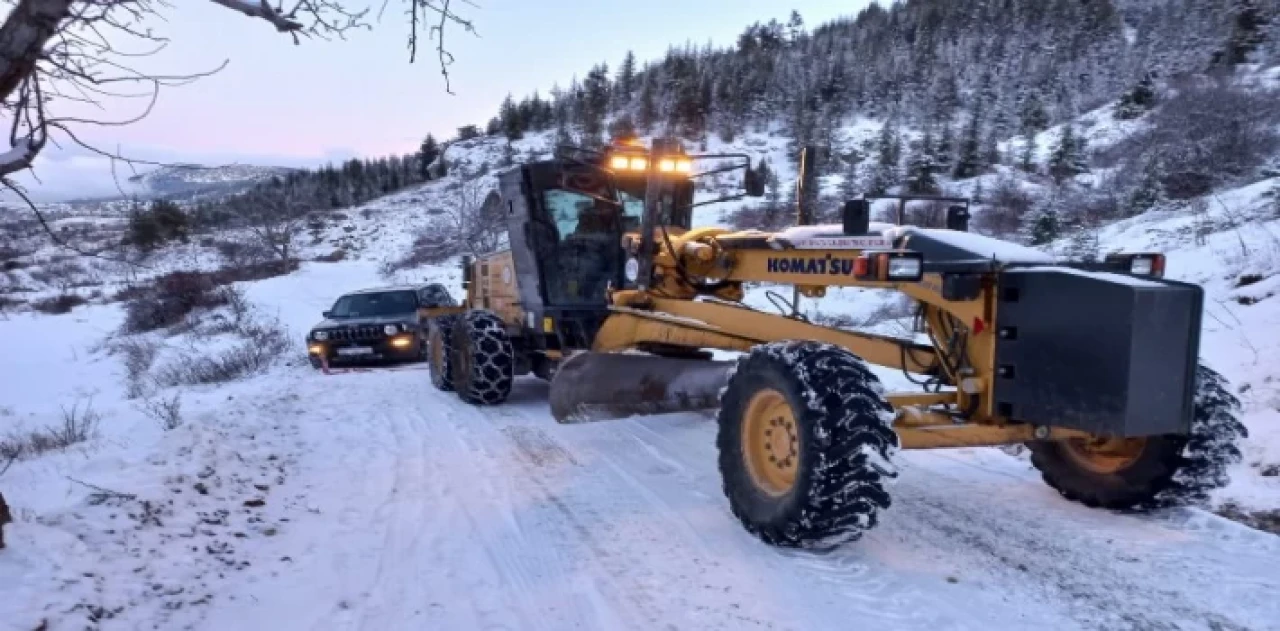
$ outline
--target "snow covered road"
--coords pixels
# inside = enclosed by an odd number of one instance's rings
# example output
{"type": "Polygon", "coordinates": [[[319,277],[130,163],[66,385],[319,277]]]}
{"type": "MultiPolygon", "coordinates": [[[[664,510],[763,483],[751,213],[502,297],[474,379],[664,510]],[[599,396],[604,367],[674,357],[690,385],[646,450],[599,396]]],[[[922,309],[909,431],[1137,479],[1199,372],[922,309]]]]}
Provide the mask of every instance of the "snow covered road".
{"type": "Polygon", "coordinates": [[[546,413],[546,384],[521,378],[508,405],[477,410],[431,388],[422,370],[325,376],[293,368],[270,391],[294,397],[297,470],[284,490],[300,499],[269,552],[290,562],[249,571],[230,596],[212,605],[200,628],[347,629],[829,629],[1280,629],[1280,539],[1195,510],[1154,517],[1121,515],[1092,510],[1059,499],[1024,461],[990,449],[904,454],[904,472],[882,524],[861,540],[827,555],[771,549],[744,532],[727,509],[715,465],[714,422],[702,416],[680,415],[572,426],[557,426],[546,413]]]}

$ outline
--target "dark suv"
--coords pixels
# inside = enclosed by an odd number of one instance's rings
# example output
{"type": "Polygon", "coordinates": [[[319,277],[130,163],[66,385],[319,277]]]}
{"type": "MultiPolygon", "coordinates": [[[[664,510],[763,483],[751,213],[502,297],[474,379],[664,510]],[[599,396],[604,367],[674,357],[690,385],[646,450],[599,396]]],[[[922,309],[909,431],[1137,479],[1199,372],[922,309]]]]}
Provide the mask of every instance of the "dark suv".
{"type": "Polygon", "coordinates": [[[427,323],[431,309],[457,306],[443,284],[428,284],[369,288],[345,294],[339,297],[330,309],[322,313],[325,319],[313,327],[306,337],[309,358],[313,367],[322,367],[321,357],[330,365],[361,364],[388,361],[420,361],[426,358],[427,323]]]}

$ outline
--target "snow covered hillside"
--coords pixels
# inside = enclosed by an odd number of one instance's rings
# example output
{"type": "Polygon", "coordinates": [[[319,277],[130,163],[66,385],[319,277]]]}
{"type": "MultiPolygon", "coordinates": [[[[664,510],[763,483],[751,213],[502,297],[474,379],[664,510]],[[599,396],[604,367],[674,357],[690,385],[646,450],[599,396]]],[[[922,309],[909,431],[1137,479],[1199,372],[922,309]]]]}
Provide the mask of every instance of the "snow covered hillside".
{"type": "MultiPolygon", "coordinates": [[[[294,265],[254,259],[236,274],[222,272],[239,254],[218,244],[252,240],[252,230],[238,228],[171,243],[135,265],[66,255],[28,226],[2,261],[0,330],[14,358],[0,365],[0,487],[14,514],[0,554],[0,629],[229,628],[802,629],[862,626],[901,629],[1280,629],[1280,539],[1258,527],[1280,504],[1280,267],[1280,220],[1270,193],[1275,179],[1213,193],[1204,205],[1163,206],[1096,231],[1096,251],[1160,249],[1169,255],[1168,276],[1204,285],[1207,295],[1202,356],[1229,379],[1243,404],[1250,434],[1230,485],[1214,494],[1212,510],[1181,509],[1140,516],[1091,510],[1058,497],[1021,456],[987,448],[905,453],[892,507],[865,538],[826,555],[769,549],[742,530],[725,505],[716,464],[713,423],[701,415],[673,415],[578,426],[558,426],[547,413],[545,383],[520,379],[510,404],[481,411],[431,388],[424,367],[324,376],[306,365],[301,338],[340,292],[383,283],[437,281],[459,290],[457,258],[440,255],[435,237],[463,232],[456,210],[475,202],[501,164],[547,154],[554,139],[546,132],[513,142],[491,136],[453,143],[445,153],[450,175],[359,206],[310,216],[298,226],[294,265]],[[52,444],[5,458],[5,445],[31,444],[32,435],[52,444]]],[[[800,305],[814,319],[905,334],[901,308],[881,291],[839,290],[800,305]]],[[[796,175],[775,128],[743,132],[731,144],[710,138],[705,149],[764,156],[783,187],[796,175]]],[[[739,209],[772,202],[766,199],[702,206],[694,223],[728,226],[739,209]]],[[[861,120],[839,130],[841,151],[876,140],[880,122],[861,120]]],[[[105,241],[118,237],[119,222],[69,218],[105,241]]],[[[944,183],[963,192],[1016,173],[1000,170],[975,179],[944,183]]],[[[699,191],[700,200],[737,192],[728,177],[699,191]]],[[[1079,238],[1074,234],[1043,245],[1049,252],[1077,251],[1079,238]]],[[[764,287],[753,287],[746,302],[774,310],[764,287]]],[[[910,389],[900,373],[878,370],[886,386],[910,389]]],[[[840,195],[841,176],[822,178],[823,195],[840,195]]]]}
{"type": "Polygon", "coordinates": [[[296,169],[291,168],[233,164],[215,167],[207,167],[195,165],[173,165],[163,167],[127,178],[128,182],[135,190],[126,191],[146,199],[159,198],[186,198],[232,194],[246,189],[257,183],[275,176],[283,176],[296,169]]]}

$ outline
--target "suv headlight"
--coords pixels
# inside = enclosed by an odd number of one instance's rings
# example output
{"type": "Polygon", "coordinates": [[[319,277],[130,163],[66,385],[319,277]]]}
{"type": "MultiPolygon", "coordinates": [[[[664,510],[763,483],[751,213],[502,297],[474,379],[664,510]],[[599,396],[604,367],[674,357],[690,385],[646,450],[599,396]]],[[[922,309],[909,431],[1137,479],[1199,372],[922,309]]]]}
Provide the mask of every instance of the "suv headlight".
{"type": "Polygon", "coordinates": [[[328,339],[328,333],[325,331],[314,331],[313,334],[313,338],[317,341],[324,341],[328,339]]]}
{"type": "Polygon", "coordinates": [[[384,333],[389,336],[394,335],[400,332],[400,326],[396,325],[389,324],[384,327],[384,333]]]}

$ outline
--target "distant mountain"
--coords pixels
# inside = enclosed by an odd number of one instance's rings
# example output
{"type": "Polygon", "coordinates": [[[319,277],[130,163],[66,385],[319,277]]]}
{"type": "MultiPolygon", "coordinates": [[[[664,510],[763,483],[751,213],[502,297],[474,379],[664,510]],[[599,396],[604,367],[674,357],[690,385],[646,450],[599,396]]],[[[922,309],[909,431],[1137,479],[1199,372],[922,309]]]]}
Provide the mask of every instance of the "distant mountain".
{"type": "Polygon", "coordinates": [[[156,198],[193,200],[201,198],[218,197],[244,192],[259,182],[278,176],[282,177],[297,169],[285,167],[246,165],[232,165],[213,167],[205,167],[197,165],[171,165],[128,178],[129,182],[139,190],[133,192],[140,197],[150,199],[156,198]]]}

